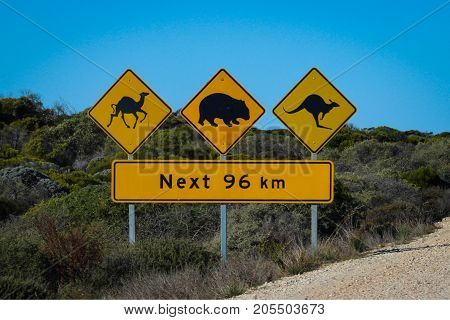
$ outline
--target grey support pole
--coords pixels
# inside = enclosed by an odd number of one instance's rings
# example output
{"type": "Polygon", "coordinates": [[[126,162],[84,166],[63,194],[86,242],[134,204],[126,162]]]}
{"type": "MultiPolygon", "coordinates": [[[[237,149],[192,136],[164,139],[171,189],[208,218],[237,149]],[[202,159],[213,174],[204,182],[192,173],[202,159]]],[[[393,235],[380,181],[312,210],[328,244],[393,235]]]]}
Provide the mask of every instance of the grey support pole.
{"type": "MultiPolygon", "coordinates": [[[[130,204],[128,205],[129,225],[129,242],[130,244],[134,244],[136,239],[135,230],[135,204],[130,204]]],[[[133,160],[133,155],[128,155],[128,160],[133,160]]]]}
{"type": "MultiPolygon", "coordinates": [[[[311,247],[313,251],[317,251],[318,233],[317,222],[318,218],[317,213],[317,205],[311,205],[311,247]]],[[[317,153],[311,153],[311,160],[317,160],[317,153]]]]}
{"type": "MultiPolygon", "coordinates": [[[[221,260],[226,262],[227,258],[227,205],[225,204],[221,204],[220,207],[220,244],[221,260]]],[[[220,155],[220,160],[225,160],[227,156],[223,155],[220,155]]]]}

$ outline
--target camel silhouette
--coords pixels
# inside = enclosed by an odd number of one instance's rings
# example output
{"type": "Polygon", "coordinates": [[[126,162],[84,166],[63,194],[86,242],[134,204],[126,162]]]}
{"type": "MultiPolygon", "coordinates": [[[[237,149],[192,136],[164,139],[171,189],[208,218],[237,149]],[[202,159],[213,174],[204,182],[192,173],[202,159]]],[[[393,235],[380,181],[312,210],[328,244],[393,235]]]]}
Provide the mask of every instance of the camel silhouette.
{"type": "Polygon", "coordinates": [[[326,114],[334,108],[339,107],[339,104],[329,99],[330,103],[326,103],[321,96],[315,94],[311,94],[296,108],[294,110],[288,111],[285,108],[284,110],[286,113],[291,114],[296,113],[304,109],[308,111],[314,118],[316,123],[316,127],[331,130],[333,129],[326,127],[319,124],[319,116],[322,112],[321,120],[323,120],[326,114]]]}
{"type": "Polygon", "coordinates": [[[144,114],[144,118],[140,122],[142,123],[148,114],[142,109],[145,97],[150,94],[146,92],[140,93],[140,97],[139,101],[135,101],[135,100],[129,97],[125,96],[116,104],[112,104],[113,112],[110,117],[110,121],[107,127],[111,125],[113,118],[118,116],[120,112],[122,119],[127,128],[131,127],[125,122],[124,114],[133,114],[135,118],[135,122],[133,126],[133,130],[136,126],[137,122],[139,118],[137,114],[139,112],[144,114]]]}

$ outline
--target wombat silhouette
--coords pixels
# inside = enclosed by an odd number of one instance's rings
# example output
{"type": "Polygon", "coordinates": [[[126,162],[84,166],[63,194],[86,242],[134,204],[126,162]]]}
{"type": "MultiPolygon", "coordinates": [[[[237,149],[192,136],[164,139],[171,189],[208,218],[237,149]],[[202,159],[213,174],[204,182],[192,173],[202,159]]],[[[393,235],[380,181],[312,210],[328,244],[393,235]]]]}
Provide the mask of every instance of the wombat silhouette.
{"type": "Polygon", "coordinates": [[[238,118],[249,120],[249,110],[245,103],[245,101],[232,98],[231,96],[221,93],[215,93],[206,97],[200,102],[199,109],[200,116],[198,123],[203,126],[206,119],[214,128],[218,126],[214,121],[216,118],[221,119],[228,127],[232,127],[232,124],[239,125],[238,118]]]}
{"type": "Polygon", "coordinates": [[[113,112],[110,117],[110,121],[107,127],[111,125],[113,118],[118,116],[120,112],[122,119],[127,128],[130,128],[126,122],[123,114],[133,114],[135,118],[135,122],[133,126],[133,130],[135,128],[138,120],[139,119],[137,113],[139,112],[144,114],[144,118],[139,122],[142,122],[146,118],[147,114],[142,108],[145,97],[150,94],[146,92],[142,92],[140,95],[140,99],[137,101],[127,96],[122,97],[117,104],[112,104],[113,112]]]}
{"type": "Polygon", "coordinates": [[[291,114],[296,113],[304,109],[314,116],[314,120],[315,118],[316,127],[331,130],[333,129],[326,127],[319,124],[319,115],[322,114],[321,120],[323,120],[326,114],[334,108],[339,107],[339,104],[329,99],[330,103],[326,103],[321,96],[315,94],[311,94],[296,108],[294,110],[288,111],[285,108],[284,110],[286,113],[291,114]]]}

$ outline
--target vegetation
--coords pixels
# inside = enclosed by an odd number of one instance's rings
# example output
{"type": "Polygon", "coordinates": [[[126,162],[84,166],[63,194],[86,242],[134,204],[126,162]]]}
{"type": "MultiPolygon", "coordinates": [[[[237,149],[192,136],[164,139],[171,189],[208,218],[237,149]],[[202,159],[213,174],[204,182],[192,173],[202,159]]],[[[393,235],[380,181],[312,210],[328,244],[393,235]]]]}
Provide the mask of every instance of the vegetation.
{"type": "MultiPolygon", "coordinates": [[[[63,190],[32,202],[22,190],[28,186],[0,188],[0,299],[88,298],[227,298],[244,292],[247,288],[291,274],[298,274],[316,268],[324,263],[355,257],[388,242],[402,242],[433,230],[433,223],[448,215],[450,204],[450,137],[447,132],[436,135],[414,131],[404,132],[385,127],[358,129],[352,126],[345,126],[318,156],[323,159],[334,160],[336,168],[335,202],[319,207],[319,231],[322,241],[314,254],[309,248],[309,206],[288,204],[237,204],[229,206],[229,238],[230,260],[226,263],[219,262],[219,222],[217,205],[203,204],[137,204],[137,244],[131,247],[127,242],[127,206],[112,203],[110,199],[110,166],[112,160],[127,157],[88,117],[86,111],[68,116],[61,107],[50,109],[44,107],[36,94],[22,97],[0,99],[0,176],[4,184],[12,184],[8,169],[21,167],[32,168],[57,184],[63,190]]],[[[218,158],[216,152],[177,115],[173,115],[136,154],[136,158],[173,159],[182,158],[205,159],[218,158]]],[[[264,130],[252,129],[230,154],[232,159],[307,159],[309,154],[287,130],[264,130]]]]}

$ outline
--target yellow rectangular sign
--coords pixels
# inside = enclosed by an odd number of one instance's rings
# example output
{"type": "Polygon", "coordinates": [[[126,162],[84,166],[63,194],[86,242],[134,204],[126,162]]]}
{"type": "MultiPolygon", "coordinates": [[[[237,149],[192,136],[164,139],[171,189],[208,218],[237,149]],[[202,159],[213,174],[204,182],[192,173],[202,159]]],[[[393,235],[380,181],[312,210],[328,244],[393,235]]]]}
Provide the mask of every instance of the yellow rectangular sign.
{"type": "Polygon", "coordinates": [[[274,160],[115,160],[112,165],[112,198],[114,202],[134,203],[139,202],[185,202],[196,203],[200,202],[215,203],[260,203],[264,202],[281,203],[329,203],[333,202],[334,176],[334,164],[330,161],[274,160]]]}

